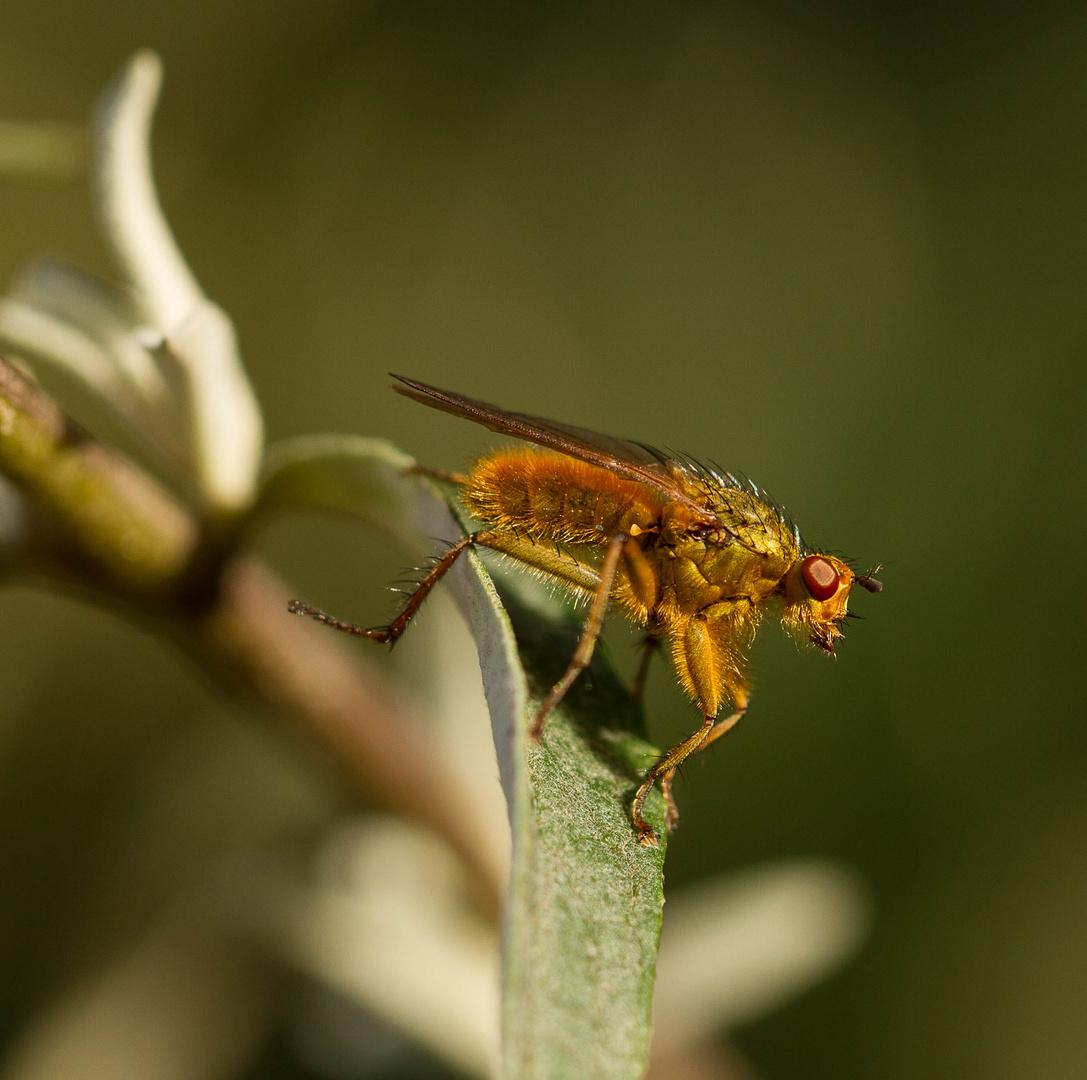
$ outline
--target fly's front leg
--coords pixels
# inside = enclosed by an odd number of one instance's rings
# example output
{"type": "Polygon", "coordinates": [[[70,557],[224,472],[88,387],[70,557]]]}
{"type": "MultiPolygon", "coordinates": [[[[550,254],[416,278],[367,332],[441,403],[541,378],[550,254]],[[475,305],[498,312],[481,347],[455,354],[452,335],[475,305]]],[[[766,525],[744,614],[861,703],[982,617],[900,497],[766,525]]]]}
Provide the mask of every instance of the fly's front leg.
{"type": "Polygon", "coordinates": [[[601,632],[608,602],[615,579],[622,551],[629,538],[625,535],[618,535],[610,541],[599,572],[599,582],[596,587],[591,607],[582,629],[577,646],[565,672],[546,697],[535,716],[530,732],[532,739],[539,739],[547,716],[566,694],[573,683],[589,664],[601,632]]]}
{"type": "MultiPolygon", "coordinates": [[[[669,834],[678,826],[679,814],[672,791],[673,781],[678,764],[661,775],[661,788],[666,804],[666,827],[669,834]]],[[[741,709],[724,719],[716,722],[709,732],[688,755],[702,752],[717,739],[731,731],[744,716],[746,709],[741,709]]]]}
{"type": "Polygon", "coordinates": [[[451,546],[434,564],[409,599],[400,613],[389,626],[377,629],[368,629],[352,623],[333,618],[320,610],[298,601],[291,601],[287,608],[291,613],[308,616],[334,629],[380,643],[395,642],[401,635],[429,593],[451,567],[462,552],[477,543],[486,542],[488,534],[474,533],[462,538],[451,546]]]}
{"type": "Polygon", "coordinates": [[[645,800],[658,779],[662,779],[662,784],[668,806],[667,819],[670,828],[678,816],[671,794],[671,784],[676,768],[689,756],[696,751],[709,735],[715,724],[714,716],[706,715],[701,727],[680,743],[674,746],[648,770],[634,798],[632,806],[632,817],[640,842],[648,846],[656,846],[658,841],[654,830],[645,820],[642,812],[645,800]]]}
{"type": "Polygon", "coordinates": [[[741,674],[729,657],[732,633],[729,618],[732,612],[731,604],[720,603],[696,614],[676,635],[676,665],[682,680],[700,705],[703,715],[703,725],[685,740],[670,749],[646,774],[632,804],[632,818],[642,843],[654,846],[658,840],[642,814],[644,802],[656,781],[660,780],[667,807],[666,823],[670,831],[679,819],[672,791],[675,771],[687,757],[709,745],[734,728],[742,717],[747,706],[748,692],[741,674]],[[722,705],[730,699],[737,710],[720,722],[716,718],[722,705]]]}
{"type": "Polygon", "coordinates": [[[746,712],[746,705],[725,719],[717,721],[705,739],[697,748],[698,752],[702,752],[715,741],[735,728],[746,712]]]}

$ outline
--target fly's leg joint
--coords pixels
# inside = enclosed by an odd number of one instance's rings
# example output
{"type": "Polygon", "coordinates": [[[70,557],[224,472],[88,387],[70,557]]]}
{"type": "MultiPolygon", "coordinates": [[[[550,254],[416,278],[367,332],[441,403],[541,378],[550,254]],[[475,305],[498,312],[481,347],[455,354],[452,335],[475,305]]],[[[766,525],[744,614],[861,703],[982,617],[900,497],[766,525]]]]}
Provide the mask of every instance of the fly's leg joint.
{"type": "Polygon", "coordinates": [[[701,751],[735,728],[744,715],[746,708],[741,708],[720,722],[713,716],[705,715],[702,726],[684,741],[673,747],[648,770],[635,796],[632,806],[632,818],[641,843],[655,847],[658,840],[653,829],[645,820],[642,813],[644,802],[656,781],[660,780],[666,804],[666,827],[670,833],[678,823],[679,815],[672,791],[673,778],[677,769],[690,755],[701,751]]]}
{"type": "Polygon", "coordinates": [[[641,843],[648,846],[656,846],[658,842],[655,831],[645,820],[642,812],[645,801],[657,780],[666,777],[664,785],[666,800],[668,804],[667,819],[679,819],[671,798],[671,780],[676,768],[703,743],[714,726],[715,718],[711,715],[705,715],[702,726],[687,738],[667,751],[647,772],[635,795],[632,806],[632,818],[641,843]]]}

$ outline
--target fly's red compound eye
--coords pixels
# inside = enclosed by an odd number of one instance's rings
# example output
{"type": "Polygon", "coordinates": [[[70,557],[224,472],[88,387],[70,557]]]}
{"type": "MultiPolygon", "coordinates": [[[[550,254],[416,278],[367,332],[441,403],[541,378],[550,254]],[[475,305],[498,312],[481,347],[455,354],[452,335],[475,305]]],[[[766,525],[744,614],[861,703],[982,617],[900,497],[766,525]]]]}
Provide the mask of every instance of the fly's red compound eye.
{"type": "Polygon", "coordinates": [[[838,572],[830,561],[824,557],[817,555],[813,555],[808,557],[803,561],[801,571],[804,583],[811,596],[818,601],[826,601],[833,597],[839,588],[839,576],[838,572]]]}

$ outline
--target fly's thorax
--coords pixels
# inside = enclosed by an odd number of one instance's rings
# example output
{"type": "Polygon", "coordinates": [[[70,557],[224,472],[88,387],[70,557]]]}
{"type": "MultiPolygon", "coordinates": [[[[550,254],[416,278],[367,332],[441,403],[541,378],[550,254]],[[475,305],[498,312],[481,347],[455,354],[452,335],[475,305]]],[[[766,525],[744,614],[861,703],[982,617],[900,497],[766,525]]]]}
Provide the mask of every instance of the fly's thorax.
{"type": "Polygon", "coordinates": [[[782,625],[800,642],[808,642],[829,653],[833,653],[835,642],[842,637],[840,626],[846,615],[848,600],[854,578],[852,570],[840,560],[830,555],[814,554],[796,560],[782,578],[782,625]]]}
{"type": "Polygon", "coordinates": [[[704,571],[709,579],[719,584],[732,594],[749,596],[757,602],[761,602],[780,592],[782,579],[794,560],[783,556],[776,548],[770,551],[753,550],[735,540],[710,546],[703,561],[704,571]]]}
{"type": "Polygon", "coordinates": [[[800,549],[794,528],[777,506],[754,491],[743,487],[719,487],[710,490],[709,503],[717,517],[734,538],[735,542],[753,552],[765,555],[789,565],[800,555],[800,549]]]}
{"type": "Polygon", "coordinates": [[[474,463],[461,495],[469,512],[494,529],[517,533],[543,542],[574,545],[604,545],[614,536],[629,532],[633,525],[644,531],[654,528],[664,500],[647,486],[616,475],[607,470],[561,454],[524,448],[496,451],[474,463]]]}

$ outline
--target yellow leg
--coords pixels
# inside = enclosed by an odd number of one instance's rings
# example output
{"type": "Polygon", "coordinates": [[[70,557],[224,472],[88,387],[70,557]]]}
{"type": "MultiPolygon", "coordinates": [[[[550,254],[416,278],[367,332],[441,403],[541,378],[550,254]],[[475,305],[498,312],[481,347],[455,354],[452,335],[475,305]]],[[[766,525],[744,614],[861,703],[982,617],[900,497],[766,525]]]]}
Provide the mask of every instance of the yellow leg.
{"type": "Polygon", "coordinates": [[[711,716],[705,716],[702,727],[680,743],[673,747],[653,766],[648,770],[635,796],[632,806],[632,816],[641,843],[651,846],[658,844],[656,834],[643,817],[642,810],[646,797],[659,778],[666,803],[666,827],[670,833],[678,823],[678,812],[672,792],[672,785],[676,769],[691,755],[702,750],[734,728],[746,712],[742,708],[720,722],[711,716]]]}
{"type": "Polygon", "coordinates": [[[702,727],[680,743],[674,746],[648,770],[641,785],[635,795],[632,806],[632,818],[641,843],[651,846],[656,846],[657,838],[653,829],[645,820],[642,814],[642,809],[649,792],[658,779],[667,776],[665,791],[670,802],[671,788],[671,775],[682,761],[697,749],[709,734],[714,725],[714,717],[706,715],[702,727]]]}
{"type": "Polygon", "coordinates": [[[725,719],[717,721],[704,741],[698,746],[697,751],[702,752],[715,741],[733,729],[745,715],[746,707],[738,710],[725,719]]]}
{"type": "Polygon", "coordinates": [[[533,739],[538,739],[547,716],[566,694],[573,683],[589,664],[601,632],[607,606],[623,547],[628,538],[621,534],[610,541],[600,568],[600,579],[595,591],[591,608],[583,626],[577,646],[565,672],[549,693],[540,707],[533,722],[530,733],[533,739]]]}

